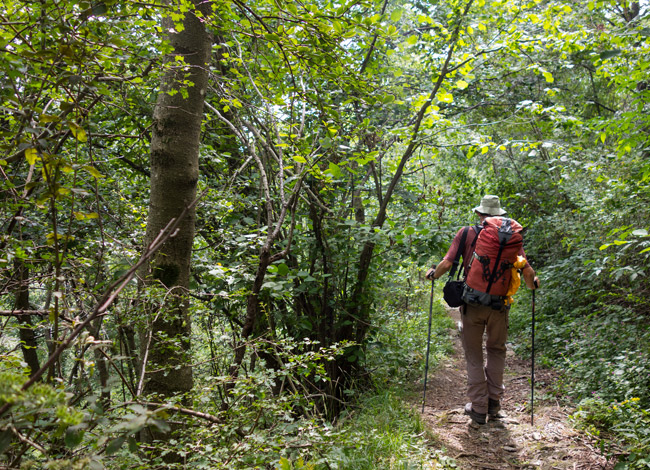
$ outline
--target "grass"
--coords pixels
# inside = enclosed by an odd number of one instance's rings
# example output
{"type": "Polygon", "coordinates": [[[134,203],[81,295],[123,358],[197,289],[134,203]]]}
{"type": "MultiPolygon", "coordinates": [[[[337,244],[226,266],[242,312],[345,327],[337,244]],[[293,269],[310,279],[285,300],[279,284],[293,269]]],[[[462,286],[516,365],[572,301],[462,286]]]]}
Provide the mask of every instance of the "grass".
{"type": "MultiPolygon", "coordinates": [[[[457,468],[455,462],[434,447],[435,439],[426,428],[417,409],[413,407],[412,403],[420,403],[428,327],[428,305],[416,311],[396,311],[382,313],[366,352],[366,367],[372,371],[373,385],[367,392],[356,398],[357,402],[334,426],[323,433],[326,443],[318,446],[320,450],[280,461],[278,467],[282,470],[304,469],[369,470],[420,470],[457,468]]],[[[453,350],[448,330],[454,326],[440,301],[434,300],[429,365],[431,374],[439,363],[453,350]]]]}
{"type": "Polygon", "coordinates": [[[329,455],[329,468],[356,470],[391,470],[455,468],[453,462],[430,448],[433,437],[426,428],[418,412],[408,405],[403,390],[384,390],[373,396],[369,396],[362,400],[359,407],[344,419],[340,429],[343,439],[337,442],[337,447],[329,455]]]}

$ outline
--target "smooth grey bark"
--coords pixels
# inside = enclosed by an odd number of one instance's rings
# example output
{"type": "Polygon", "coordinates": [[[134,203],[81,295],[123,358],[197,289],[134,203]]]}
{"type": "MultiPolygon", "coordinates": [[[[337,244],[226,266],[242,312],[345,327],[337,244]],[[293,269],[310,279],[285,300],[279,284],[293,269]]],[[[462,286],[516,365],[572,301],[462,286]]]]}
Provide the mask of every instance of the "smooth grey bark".
{"type": "MultiPolygon", "coordinates": [[[[198,156],[204,103],[208,79],[208,65],[212,41],[203,19],[209,17],[211,3],[199,0],[192,0],[195,10],[186,13],[179,29],[168,16],[163,21],[163,29],[168,32],[172,50],[165,60],[166,70],[154,111],[150,154],[151,174],[151,190],[145,244],[149,244],[173,218],[177,218],[195,200],[199,169],[198,156]],[[185,59],[179,63],[178,57],[185,59]]],[[[188,309],[187,291],[189,287],[191,254],[195,228],[195,211],[193,207],[187,214],[173,237],[168,240],[150,261],[141,274],[147,286],[160,286],[166,290],[158,303],[151,305],[151,330],[145,333],[141,344],[142,356],[145,361],[144,392],[170,396],[190,391],[193,385],[192,368],[188,359],[191,327],[188,309]]],[[[166,2],[174,12],[179,11],[174,0],[166,2]]]]}

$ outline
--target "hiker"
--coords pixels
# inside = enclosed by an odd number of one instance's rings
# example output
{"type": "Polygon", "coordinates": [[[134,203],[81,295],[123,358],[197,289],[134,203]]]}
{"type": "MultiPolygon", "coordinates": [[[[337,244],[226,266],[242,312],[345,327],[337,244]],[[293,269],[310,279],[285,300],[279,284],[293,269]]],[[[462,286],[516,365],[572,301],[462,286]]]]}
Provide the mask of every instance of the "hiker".
{"type": "MultiPolygon", "coordinates": [[[[447,253],[437,266],[432,266],[426,273],[427,279],[438,279],[450,270],[456,259],[458,263],[457,251],[461,248],[462,264],[466,278],[463,294],[464,305],[461,305],[462,329],[461,337],[466,359],[468,380],[468,395],[471,401],[465,405],[465,412],[476,424],[485,424],[488,416],[492,419],[498,418],[500,402],[504,392],[503,377],[505,366],[508,320],[511,298],[504,295],[489,295],[494,290],[504,293],[500,284],[497,289],[487,288],[486,294],[467,287],[468,273],[473,269],[472,276],[476,276],[476,270],[485,272],[482,258],[475,253],[477,239],[487,218],[506,215],[506,211],[501,208],[498,196],[486,195],[481,199],[481,204],[472,210],[479,216],[479,223],[473,227],[462,228],[457,232],[447,253]],[[483,352],[483,338],[485,332],[487,337],[486,342],[487,360],[484,365],[483,352]],[[465,231],[464,250],[460,245],[465,231]]],[[[539,281],[533,269],[525,259],[525,254],[522,245],[517,251],[522,266],[521,273],[528,288],[533,289],[539,286],[539,281]]],[[[515,225],[521,229],[520,225],[511,219],[497,217],[488,220],[515,225]]],[[[499,285],[499,279],[492,279],[488,285],[499,285]]],[[[503,268],[498,275],[505,277],[503,268]]]]}

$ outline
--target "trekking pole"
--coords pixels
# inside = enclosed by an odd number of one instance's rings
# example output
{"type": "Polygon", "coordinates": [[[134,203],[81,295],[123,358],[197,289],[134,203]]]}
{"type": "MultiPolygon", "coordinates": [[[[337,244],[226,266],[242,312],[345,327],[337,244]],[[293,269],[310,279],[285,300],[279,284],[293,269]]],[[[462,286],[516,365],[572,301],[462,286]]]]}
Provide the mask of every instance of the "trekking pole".
{"type": "MultiPolygon", "coordinates": [[[[534,397],[535,375],[535,295],[536,289],[532,290],[532,321],[531,344],[532,348],[531,355],[531,427],[534,423],[534,397]]],[[[535,289],[538,285],[537,281],[534,281],[535,289]]]]}
{"type": "Polygon", "coordinates": [[[425,367],[424,384],[423,399],[422,408],[422,414],[424,411],[426,400],[427,378],[428,374],[430,345],[432,322],[432,306],[434,290],[434,280],[432,277],[431,282],[430,307],[429,308],[428,333],[426,353],[425,367]]]}

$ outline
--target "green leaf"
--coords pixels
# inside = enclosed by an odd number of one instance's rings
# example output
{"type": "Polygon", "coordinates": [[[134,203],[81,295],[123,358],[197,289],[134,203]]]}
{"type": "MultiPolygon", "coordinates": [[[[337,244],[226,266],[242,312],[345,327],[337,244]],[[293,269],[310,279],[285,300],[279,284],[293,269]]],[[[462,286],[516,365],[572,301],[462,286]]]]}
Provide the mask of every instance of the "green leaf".
{"type": "Polygon", "coordinates": [[[614,57],[620,54],[621,54],[622,51],[618,49],[614,49],[616,50],[610,50],[600,53],[600,56],[601,60],[606,60],[610,58],[614,57]]]}
{"type": "Polygon", "coordinates": [[[103,470],[106,468],[105,467],[101,461],[95,460],[98,457],[93,457],[88,466],[89,470],[103,470]]]}
{"type": "Polygon", "coordinates": [[[330,162],[329,165],[328,171],[333,177],[338,178],[342,177],[342,173],[340,168],[337,164],[330,162]]]}
{"type": "Polygon", "coordinates": [[[325,149],[327,149],[331,147],[332,145],[332,140],[328,137],[326,137],[320,141],[321,146],[325,149]]]}
{"type": "Polygon", "coordinates": [[[307,163],[307,161],[303,156],[299,155],[292,155],[292,159],[297,162],[302,164],[307,163]]]}
{"type": "Polygon", "coordinates": [[[391,21],[396,22],[397,22],[401,19],[403,11],[402,9],[396,9],[398,10],[394,10],[391,15],[391,21]]]}
{"type": "Polygon", "coordinates": [[[129,451],[133,453],[137,452],[138,448],[138,444],[136,440],[133,436],[130,436],[128,439],[128,443],[129,451]]]}
{"type": "Polygon", "coordinates": [[[73,211],[73,216],[74,214],[75,219],[80,221],[83,220],[91,219],[95,219],[99,217],[98,213],[95,212],[91,213],[77,212],[79,211],[73,211]]]}
{"type": "Polygon", "coordinates": [[[84,431],[80,429],[75,429],[71,427],[66,430],[65,439],[65,443],[67,447],[73,448],[77,446],[83,441],[84,431]]]}
{"type": "Polygon", "coordinates": [[[106,448],[106,455],[112,455],[116,453],[122,446],[126,440],[126,436],[121,436],[117,438],[110,441],[106,448]]]}
{"type": "Polygon", "coordinates": [[[87,142],[87,135],[85,131],[82,127],[77,124],[73,122],[69,122],[68,125],[73,135],[78,141],[83,143],[87,142]]]}
{"type": "Polygon", "coordinates": [[[1,432],[0,433],[0,454],[4,454],[5,450],[9,447],[13,439],[13,433],[9,430],[5,430],[1,432]]]}
{"type": "Polygon", "coordinates": [[[86,165],[82,167],[85,170],[89,173],[94,177],[98,179],[103,178],[104,178],[104,175],[103,175],[94,167],[90,165],[86,165]]]}
{"type": "Polygon", "coordinates": [[[548,83],[553,83],[554,81],[554,79],[553,74],[547,71],[542,71],[543,75],[548,83]]]}
{"type": "Polygon", "coordinates": [[[34,165],[34,164],[39,157],[38,158],[38,153],[37,149],[34,148],[30,148],[25,150],[25,155],[26,159],[29,164],[30,165],[34,165]]]}
{"type": "Polygon", "coordinates": [[[44,124],[48,123],[57,122],[61,120],[59,116],[44,114],[40,116],[40,123],[44,124]]]}
{"type": "Polygon", "coordinates": [[[415,233],[415,228],[411,226],[407,226],[409,227],[406,227],[403,233],[408,236],[409,235],[413,235],[411,234],[415,233]]]}
{"type": "Polygon", "coordinates": [[[444,90],[440,90],[437,96],[437,99],[442,102],[447,103],[453,103],[454,99],[452,94],[444,90]]]}
{"type": "Polygon", "coordinates": [[[97,2],[99,3],[93,5],[92,8],[92,13],[94,16],[98,16],[103,15],[107,13],[108,9],[104,2],[97,2]]]}

